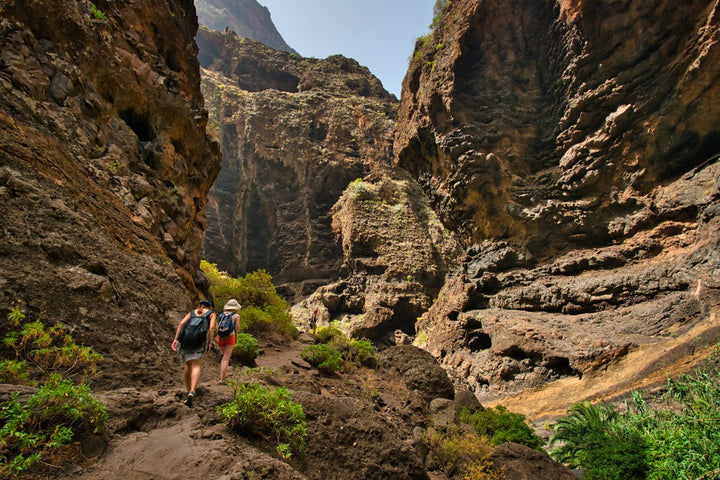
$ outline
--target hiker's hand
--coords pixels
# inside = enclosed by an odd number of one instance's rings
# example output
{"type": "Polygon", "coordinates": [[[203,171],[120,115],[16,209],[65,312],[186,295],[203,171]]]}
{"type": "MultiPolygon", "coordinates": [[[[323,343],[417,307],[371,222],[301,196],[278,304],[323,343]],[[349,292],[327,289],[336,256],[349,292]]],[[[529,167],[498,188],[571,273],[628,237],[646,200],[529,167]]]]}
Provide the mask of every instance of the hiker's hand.
{"type": "Polygon", "coordinates": [[[172,345],[171,343],[171,348],[173,351],[177,351],[178,349],[178,344],[179,344],[178,340],[173,340],[172,345]]]}

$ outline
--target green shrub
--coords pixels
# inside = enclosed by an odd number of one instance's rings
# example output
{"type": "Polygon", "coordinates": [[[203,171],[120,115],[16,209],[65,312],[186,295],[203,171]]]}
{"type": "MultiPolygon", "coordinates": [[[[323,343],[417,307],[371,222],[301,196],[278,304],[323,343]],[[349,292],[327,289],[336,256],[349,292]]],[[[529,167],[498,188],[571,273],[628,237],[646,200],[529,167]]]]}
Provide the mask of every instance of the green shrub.
{"type": "Polygon", "coordinates": [[[286,338],[292,339],[296,339],[299,333],[296,327],[292,324],[292,320],[288,311],[280,310],[274,306],[267,306],[263,309],[255,306],[250,306],[239,311],[241,329],[256,335],[262,333],[270,333],[275,332],[286,338]]]}
{"type": "MultiPolygon", "coordinates": [[[[19,373],[24,379],[20,383],[28,383],[27,370],[32,368],[41,376],[54,372],[69,377],[79,377],[84,380],[98,374],[97,365],[103,359],[102,355],[94,351],[92,347],[77,345],[71,336],[65,332],[65,327],[60,323],[48,328],[41,320],[22,323],[26,316],[22,314],[18,314],[17,307],[8,314],[9,321],[20,330],[9,331],[3,340],[4,345],[14,350],[17,358],[21,361],[25,362],[26,374],[19,373]]],[[[5,364],[5,368],[17,368],[21,365],[5,364]]]]}
{"type": "Polygon", "coordinates": [[[90,13],[92,14],[95,19],[102,20],[106,19],[106,14],[100,10],[92,3],[90,3],[89,6],[90,13]]]}
{"type": "Polygon", "coordinates": [[[525,445],[531,448],[537,448],[543,445],[544,441],[532,431],[525,421],[525,416],[520,414],[510,412],[502,406],[497,407],[471,411],[464,407],[460,414],[460,422],[465,423],[470,425],[482,436],[488,437],[492,445],[498,445],[507,442],[512,442],[525,445]]]}
{"type": "Polygon", "coordinates": [[[620,413],[611,405],[576,404],[569,409],[568,415],[559,419],[553,427],[554,432],[551,438],[552,457],[570,466],[583,468],[586,479],[614,478],[659,480],[664,479],[714,479],[720,471],[720,423],[717,418],[720,407],[720,371],[717,352],[708,365],[692,375],[684,375],[675,380],[668,381],[665,397],[671,408],[656,410],[650,409],[639,392],[634,392],[632,402],[626,402],[626,408],[620,413]]]}
{"type": "Polygon", "coordinates": [[[0,473],[6,476],[18,475],[72,442],[77,432],[83,430],[101,433],[105,431],[108,415],[104,406],[91,396],[88,385],[75,385],[71,379],[63,379],[58,375],[51,375],[47,382],[32,396],[27,400],[20,400],[17,394],[0,405],[0,422],[3,426],[0,430],[0,445],[2,446],[0,458],[0,473]]]}
{"type": "Polygon", "coordinates": [[[29,379],[28,367],[26,362],[21,360],[2,360],[0,363],[0,383],[15,384],[33,384],[29,379]]]}
{"type": "Polygon", "coordinates": [[[243,306],[239,313],[243,330],[253,334],[274,332],[291,339],[296,339],[299,333],[293,323],[288,302],[277,294],[270,275],[262,270],[249,273],[243,277],[234,278],[218,270],[216,265],[201,260],[201,269],[209,279],[211,293],[215,304],[220,307],[233,297],[243,306]]]}
{"type": "Polygon", "coordinates": [[[446,7],[450,0],[436,0],[433,7],[433,18],[431,23],[430,28],[434,30],[438,25],[441,19],[446,7]]]}
{"type": "Polygon", "coordinates": [[[327,374],[331,374],[342,369],[343,365],[343,361],[340,352],[325,344],[319,344],[317,345],[310,345],[304,348],[301,352],[301,357],[321,372],[327,374]]]}
{"type": "Polygon", "coordinates": [[[343,356],[346,361],[355,362],[363,366],[370,368],[377,368],[378,360],[375,348],[368,340],[357,340],[353,339],[348,342],[347,348],[343,349],[343,356]]]}
{"type": "Polygon", "coordinates": [[[291,401],[290,394],[286,388],[280,387],[271,390],[256,384],[247,384],[237,381],[234,385],[235,396],[232,402],[218,406],[217,410],[230,429],[236,432],[258,435],[264,438],[274,437],[278,454],[287,459],[293,453],[301,456],[305,454],[305,438],[307,434],[305,416],[301,405],[291,401]]]}
{"type": "Polygon", "coordinates": [[[450,425],[445,429],[429,429],[424,439],[433,457],[442,471],[450,478],[460,478],[468,480],[502,480],[506,477],[503,472],[495,469],[490,457],[493,452],[493,448],[488,439],[472,432],[465,431],[454,425],[450,425]]]}
{"type": "Polygon", "coordinates": [[[717,364],[718,354],[712,364],[693,375],[683,375],[679,379],[668,381],[667,399],[679,407],[679,411],[668,411],[650,412],[644,404],[637,409],[639,394],[635,398],[636,409],[633,420],[635,427],[646,433],[646,439],[650,445],[648,453],[648,462],[651,469],[647,479],[680,478],[695,478],[711,479],[720,474],[720,423],[719,419],[720,405],[720,369],[717,364]]]}
{"type": "Polygon", "coordinates": [[[232,352],[232,358],[240,362],[241,364],[249,366],[253,365],[259,354],[258,341],[250,334],[237,332],[236,335],[236,343],[232,352]]]}
{"type": "Polygon", "coordinates": [[[587,402],[571,406],[568,416],[560,418],[553,427],[554,433],[551,439],[551,446],[559,442],[561,446],[550,451],[552,456],[572,468],[583,468],[585,479],[596,480],[603,478],[644,479],[647,468],[645,461],[646,447],[638,433],[617,424],[618,414],[611,406],[595,406],[587,402]]]}
{"type": "Polygon", "coordinates": [[[333,342],[341,341],[344,344],[346,337],[341,330],[335,327],[328,326],[318,328],[315,334],[315,337],[318,342],[322,344],[327,344],[333,342]]]}

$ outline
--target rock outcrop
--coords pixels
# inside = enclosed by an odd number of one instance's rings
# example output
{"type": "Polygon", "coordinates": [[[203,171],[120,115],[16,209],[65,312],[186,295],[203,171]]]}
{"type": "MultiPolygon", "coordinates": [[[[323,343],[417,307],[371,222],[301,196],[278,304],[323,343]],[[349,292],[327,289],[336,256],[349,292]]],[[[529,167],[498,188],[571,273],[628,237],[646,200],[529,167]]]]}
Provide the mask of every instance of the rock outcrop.
{"type": "MultiPolygon", "coordinates": [[[[449,282],[417,327],[427,341],[424,346],[441,360],[460,384],[467,381],[483,400],[560,379],[604,375],[610,366],[641,352],[647,361],[626,367],[614,386],[642,385],[653,374],[716,340],[715,311],[720,299],[718,205],[720,91],[717,1],[701,0],[680,3],[669,1],[470,1],[448,2],[440,22],[431,35],[419,40],[403,88],[394,143],[396,161],[420,182],[443,223],[468,247],[461,272],[449,282]]],[[[601,395],[600,391],[588,389],[578,396],[601,395]]]]}
{"type": "Polygon", "coordinates": [[[223,31],[227,28],[242,37],[258,41],[277,50],[293,53],[295,52],[284,40],[272,21],[269,10],[254,0],[196,0],[195,4],[200,25],[215,31],[223,31]]]}
{"type": "Polygon", "coordinates": [[[21,309],[32,318],[67,324],[77,340],[91,345],[105,355],[109,373],[102,381],[119,383],[155,381],[157,373],[168,366],[167,344],[180,315],[197,295],[199,252],[205,221],[206,196],[220,167],[218,147],[205,137],[207,117],[200,91],[200,74],[194,37],[197,25],[193,3],[179,0],[136,2],[87,2],[2,0],[0,4],[0,210],[4,222],[0,234],[0,300],[4,311],[19,301],[21,309]],[[134,371],[122,373],[123,364],[134,371]]]}
{"type": "Polygon", "coordinates": [[[457,253],[455,241],[428,207],[421,189],[406,174],[389,166],[396,101],[366,69],[353,60],[336,55],[324,60],[308,59],[275,50],[232,34],[200,30],[198,37],[203,74],[203,86],[214,128],[222,140],[223,168],[210,194],[208,229],[202,248],[205,256],[233,275],[265,268],[271,274],[279,290],[293,302],[314,294],[295,311],[299,323],[306,323],[315,307],[320,309],[320,326],[332,320],[344,319],[351,333],[389,344],[396,328],[413,333],[415,319],[429,307],[457,253]]]}

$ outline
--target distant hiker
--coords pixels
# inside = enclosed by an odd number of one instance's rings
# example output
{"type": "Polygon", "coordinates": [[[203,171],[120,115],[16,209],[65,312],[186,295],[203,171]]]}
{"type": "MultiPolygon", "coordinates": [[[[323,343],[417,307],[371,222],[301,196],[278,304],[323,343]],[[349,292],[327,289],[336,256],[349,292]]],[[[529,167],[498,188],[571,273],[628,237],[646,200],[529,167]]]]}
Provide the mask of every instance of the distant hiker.
{"type": "Polygon", "coordinates": [[[220,381],[224,383],[230,360],[233,349],[236,342],[236,333],[240,327],[240,319],[237,312],[242,308],[236,299],[231,299],[223,306],[223,311],[218,317],[218,327],[217,344],[223,354],[220,365],[220,381]]]}
{"type": "Polygon", "coordinates": [[[210,351],[212,343],[212,333],[215,329],[216,316],[212,309],[212,303],[206,299],[199,302],[198,307],[189,312],[179,323],[171,347],[173,351],[177,351],[182,362],[184,362],[183,377],[187,392],[187,396],[185,400],[185,405],[192,406],[196,389],[200,379],[201,369],[201,360],[204,354],[210,351]]]}
{"type": "Polygon", "coordinates": [[[314,335],[316,332],[318,310],[318,309],[319,308],[315,308],[312,314],[310,322],[311,333],[314,335]]]}

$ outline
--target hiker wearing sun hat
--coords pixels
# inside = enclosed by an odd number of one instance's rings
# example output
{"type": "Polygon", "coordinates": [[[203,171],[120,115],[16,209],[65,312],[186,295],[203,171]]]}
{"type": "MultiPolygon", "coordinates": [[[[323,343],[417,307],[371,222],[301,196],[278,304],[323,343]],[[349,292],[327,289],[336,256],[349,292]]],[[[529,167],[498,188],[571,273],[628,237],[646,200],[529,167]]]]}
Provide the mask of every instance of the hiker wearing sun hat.
{"type": "Polygon", "coordinates": [[[195,392],[200,379],[201,369],[201,360],[205,353],[209,353],[212,342],[212,337],[216,324],[216,316],[212,309],[212,302],[205,300],[201,300],[196,308],[190,311],[180,322],[176,330],[175,336],[171,346],[172,350],[178,352],[180,359],[184,364],[183,371],[183,377],[187,393],[185,404],[191,407],[195,396],[195,392]]]}
{"type": "Polygon", "coordinates": [[[231,299],[223,306],[223,311],[218,318],[218,327],[217,344],[222,353],[222,357],[220,365],[220,382],[224,383],[229,365],[230,359],[236,340],[236,332],[239,331],[240,323],[238,312],[241,308],[240,304],[235,299],[231,299]]]}

